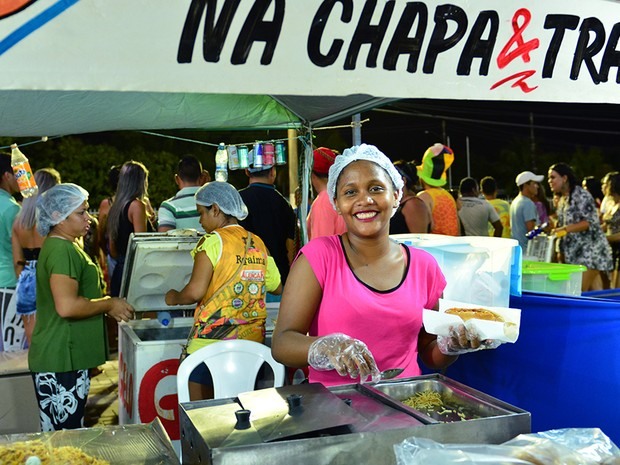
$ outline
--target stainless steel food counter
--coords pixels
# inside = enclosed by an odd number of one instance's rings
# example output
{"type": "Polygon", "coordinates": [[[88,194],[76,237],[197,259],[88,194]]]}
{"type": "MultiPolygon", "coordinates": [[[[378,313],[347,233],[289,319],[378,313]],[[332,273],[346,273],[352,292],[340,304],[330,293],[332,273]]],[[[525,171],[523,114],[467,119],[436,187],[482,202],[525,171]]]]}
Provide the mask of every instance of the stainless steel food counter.
{"type": "Polygon", "coordinates": [[[383,382],[374,386],[354,384],[328,388],[316,383],[287,386],[244,393],[235,398],[184,403],[180,405],[181,440],[183,463],[230,465],[242,463],[246,465],[303,463],[312,465],[361,464],[395,464],[393,445],[411,436],[424,437],[445,443],[502,443],[522,433],[530,433],[530,413],[438,374],[383,382]],[[429,391],[439,393],[444,405],[436,412],[412,408],[400,402],[417,394],[429,391]]]}
{"type": "MultiPolygon", "coordinates": [[[[56,461],[45,455],[59,453],[56,449],[69,447],[74,448],[88,455],[92,459],[105,460],[111,465],[178,465],[179,461],[172,446],[170,439],[159,421],[155,420],[149,424],[141,424],[122,426],[110,426],[27,434],[0,435],[0,463],[5,464],[1,457],[20,456],[15,451],[20,450],[29,455],[33,452],[46,453],[40,457],[39,464],[54,463],[52,464],[66,463],[77,464],[77,458],[73,458],[69,463],[65,458],[55,457],[56,461]]],[[[87,458],[81,458],[79,463],[93,463],[87,458]]],[[[35,463],[38,461],[29,459],[26,463],[35,463]]],[[[67,452],[75,457],[76,453],[67,452]]]]}

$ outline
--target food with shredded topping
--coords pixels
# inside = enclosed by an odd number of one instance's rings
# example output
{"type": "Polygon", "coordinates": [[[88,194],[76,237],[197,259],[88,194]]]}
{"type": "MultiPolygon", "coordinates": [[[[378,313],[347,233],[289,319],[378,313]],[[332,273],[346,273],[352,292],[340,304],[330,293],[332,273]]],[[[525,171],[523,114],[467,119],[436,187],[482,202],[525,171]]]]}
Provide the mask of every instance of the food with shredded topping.
{"type": "Polygon", "coordinates": [[[42,465],[111,465],[108,461],[96,458],[89,455],[75,447],[69,446],[53,447],[39,440],[18,442],[10,444],[0,445],[0,463],[4,465],[22,465],[26,463],[39,463],[42,465]],[[39,458],[38,462],[33,457],[39,458]]]}
{"type": "Polygon", "coordinates": [[[469,420],[481,417],[477,414],[473,410],[444,394],[431,390],[425,390],[416,393],[408,398],[401,400],[402,403],[431,417],[436,420],[444,422],[449,422],[469,420]]]}

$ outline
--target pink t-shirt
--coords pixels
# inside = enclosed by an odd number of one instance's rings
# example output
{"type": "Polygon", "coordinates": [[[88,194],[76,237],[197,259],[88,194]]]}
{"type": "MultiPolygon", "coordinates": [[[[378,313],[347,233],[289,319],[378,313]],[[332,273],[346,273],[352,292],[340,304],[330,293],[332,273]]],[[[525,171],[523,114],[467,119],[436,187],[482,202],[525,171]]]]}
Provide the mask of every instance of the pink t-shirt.
{"type": "Polygon", "coordinates": [[[313,202],[307,218],[307,224],[308,236],[310,240],[321,236],[338,235],[346,232],[346,225],[341,215],[338,214],[330,202],[328,194],[326,190],[320,192],[313,202]]]}
{"type": "MultiPolygon", "coordinates": [[[[379,370],[391,368],[406,368],[401,377],[417,376],[421,374],[417,359],[418,335],[422,326],[422,308],[434,308],[446,285],[446,281],[435,259],[427,252],[408,246],[404,246],[408,256],[408,265],[404,279],[396,288],[386,291],[378,291],[361,282],[354,274],[347,263],[340,236],[327,236],[310,241],[301,251],[309,262],[323,291],[323,296],[309,332],[310,336],[321,336],[338,332],[363,341],[374,356],[379,370]]],[[[319,371],[309,368],[309,380],[329,386],[357,382],[350,378],[341,376],[335,371],[319,371]]]]}

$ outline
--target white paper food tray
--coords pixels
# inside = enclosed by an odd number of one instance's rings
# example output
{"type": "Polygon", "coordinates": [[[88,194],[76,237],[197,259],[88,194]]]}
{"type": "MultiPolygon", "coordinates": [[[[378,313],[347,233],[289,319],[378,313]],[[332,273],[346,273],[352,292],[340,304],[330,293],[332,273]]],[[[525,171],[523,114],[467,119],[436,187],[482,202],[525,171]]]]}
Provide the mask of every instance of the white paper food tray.
{"type": "Polygon", "coordinates": [[[449,336],[451,328],[464,322],[459,316],[445,313],[446,310],[452,308],[483,308],[491,311],[501,316],[506,321],[502,322],[472,319],[464,323],[468,329],[473,329],[477,333],[481,340],[491,339],[503,342],[514,343],[518,338],[519,334],[521,310],[503,307],[497,307],[485,306],[443,299],[439,300],[439,311],[424,309],[423,314],[423,321],[425,329],[428,333],[443,336],[449,336]]]}

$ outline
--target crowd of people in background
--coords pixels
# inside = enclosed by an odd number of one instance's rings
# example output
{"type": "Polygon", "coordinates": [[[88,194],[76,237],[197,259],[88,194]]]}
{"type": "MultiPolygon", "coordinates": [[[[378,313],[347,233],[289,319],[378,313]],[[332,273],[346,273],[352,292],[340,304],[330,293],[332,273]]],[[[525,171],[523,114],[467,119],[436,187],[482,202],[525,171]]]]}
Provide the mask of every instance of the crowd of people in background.
{"type": "MultiPolygon", "coordinates": [[[[441,234],[451,236],[480,236],[516,239],[527,258],[529,235],[535,228],[555,238],[552,262],[584,265],[583,291],[620,286],[620,172],[610,172],[600,181],[590,175],[580,181],[568,164],[560,162],[549,167],[546,175],[525,171],[514,174],[518,195],[513,199],[504,199],[493,176],[460,179],[458,193],[447,189],[447,173],[456,156],[451,148],[438,142],[419,155],[421,162],[400,160],[393,162],[371,145],[344,150],[345,158],[336,148],[318,147],[313,150],[309,210],[302,213],[275,187],[276,165],[253,166],[253,151],[249,152],[248,186],[238,189],[228,183],[214,182],[195,155],[182,156],[172,177],[179,191],[154,209],[148,195],[148,170],[144,164],[133,160],[109,168],[108,191],[95,216],[88,213],[88,192],[76,185],[61,182],[61,174],[49,167],[35,171],[38,193],[20,202],[9,154],[0,154],[0,304],[5,308],[16,287],[17,311],[25,329],[26,346],[31,348],[31,368],[41,408],[43,429],[83,426],[83,410],[88,388],[88,372],[104,360],[104,332],[113,333],[117,322],[132,319],[134,309],[118,297],[131,233],[193,229],[203,236],[193,252],[195,267],[187,287],[166,293],[167,304],[198,303],[195,315],[196,338],[203,337],[211,342],[228,338],[247,338],[261,342],[264,337],[264,303],[279,299],[284,288],[284,312],[279,321],[274,352],[284,361],[299,365],[331,343],[343,347],[356,344],[357,339],[321,338],[318,345],[304,334],[322,334],[311,322],[326,311],[322,306],[337,302],[339,310],[355,306],[353,297],[338,298],[339,293],[359,288],[360,282],[344,282],[327,292],[324,286],[347,260],[376,289],[389,289],[402,278],[402,273],[378,273],[394,264],[411,272],[411,286],[421,271],[409,267],[414,251],[391,246],[388,234],[441,234]],[[64,416],[48,408],[51,387],[75,388],[77,409],[64,416]],[[262,267],[254,285],[240,288],[233,279],[251,260],[262,267]],[[224,291],[239,296],[228,308],[220,302],[224,291]],[[357,213],[353,204],[361,196],[371,206],[357,213]],[[370,230],[371,218],[382,216],[381,231],[370,230]],[[298,237],[305,222],[309,244],[304,248],[298,237]],[[374,263],[376,271],[366,275],[361,263],[374,263]],[[381,254],[365,249],[368,235],[381,254]],[[286,291],[304,282],[306,291],[286,291]],[[62,336],[49,338],[51,326],[62,336]],[[321,268],[332,260],[335,268],[321,268]],[[82,335],[73,340],[78,327],[82,335]]],[[[422,330],[407,354],[429,354],[431,365],[445,366],[455,359],[448,353],[435,353],[436,345],[422,330]]],[[[434,305],[441,291],[428,280],[421,305],[434,305]]],[[[318,363],[311,368],[313,378],[332,383],[318,363]]],[[[203,393],[209,390],[210,379],[204,374],[197,378],[203,393]]],[[[323,322],[336,332],[343,318],[323,322]]],[[[376,365],[362,367],[365,375],[376,377],[376,365]]],[[[412,374],[419,372],[417,363],[403,359],[412,374]]],[[[388,351],[381,358],[396,356],[388,351]]]]}

